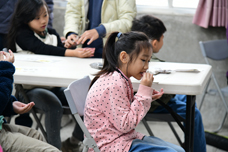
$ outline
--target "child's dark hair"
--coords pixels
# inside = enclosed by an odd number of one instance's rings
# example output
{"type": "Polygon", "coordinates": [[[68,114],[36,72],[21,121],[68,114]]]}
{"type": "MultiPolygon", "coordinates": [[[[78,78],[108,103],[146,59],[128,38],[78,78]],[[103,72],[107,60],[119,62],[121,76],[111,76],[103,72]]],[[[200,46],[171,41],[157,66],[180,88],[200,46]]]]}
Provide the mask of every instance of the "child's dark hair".
{"type": "Polygon", "coordinates": [[[91,83],[90,88],[93,84],[101,75],[106,74],[113,73],[116,69],[120,67],[122,63],[119,59],[119,56],[122,51],[124,51],[130,56],[130,60],[128,64],[132,62],[133,60],[137,59],[138,56],[142,50],[147,51],[152,50],[152,47],[150,43],[149,44],[149,39],[144,33],[140,32],[134,32],[124,33],[114,32],[108,37],[107,41],[103,50],[103,56],[104,62],[103,67],[100,72],[97,73],[91,83]]]}
{"type": "Polygon", "coordinates": [[[145,33],[150,39],[160,41],[160,37],[166,32],[166,28],[162,21],[157,18],[150,15],[145,15],[137,19],[135,18],[133,21],[132,27],[131,30],[134,31],[139,31],[145,33]]]}
{"type": "Polygon", "coordinates": [[[8,35],[7,36],[7,48],[11,49],[14,52],[16,52],[16,37],[18,33],[19,32],[20,32],[23,27],[28,26],[28,23],[34,19],[38,14],[40,9],[44,4],[48,10],[48,8],[46,2],[43,0],[18,0],[17,4],[16,2],[16,7],[13,14],[11,18],[10,26],[8,35]]]}

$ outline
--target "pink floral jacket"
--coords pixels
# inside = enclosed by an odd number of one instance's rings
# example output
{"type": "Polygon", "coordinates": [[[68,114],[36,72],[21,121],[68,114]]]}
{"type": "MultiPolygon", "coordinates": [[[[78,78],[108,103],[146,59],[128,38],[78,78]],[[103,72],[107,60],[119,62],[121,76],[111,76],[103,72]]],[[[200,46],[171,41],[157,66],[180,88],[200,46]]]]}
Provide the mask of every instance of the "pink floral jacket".
{"type": "Polygon", "coordinates": [[[152,98],[152,94],[153,88],[142,85],[140,85],[137,94],[133,96],[133,89],[132,84],[129,78],[124,75],[121,71],[116,71],[111,74],[101,76],[93,85],[90,89],[87,96],[85,108],[84,122],[90,133],[95,140],[98,146],[101,151],[122,152],[128,152],[130,148],[131,144],[134,139],[142,139],[144,135],[135,131],[136,127],[146,114],[151,106],[152,98]]]}

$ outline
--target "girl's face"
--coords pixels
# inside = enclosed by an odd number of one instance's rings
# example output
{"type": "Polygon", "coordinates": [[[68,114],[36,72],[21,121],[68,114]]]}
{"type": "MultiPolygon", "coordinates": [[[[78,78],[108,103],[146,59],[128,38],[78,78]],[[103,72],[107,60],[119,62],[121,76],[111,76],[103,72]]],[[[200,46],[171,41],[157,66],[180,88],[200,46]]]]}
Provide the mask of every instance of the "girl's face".
{"type": "Polygon", "coordinates": [[[36,33],[40,35],[42,35],[45,30],[49,20],[49,17],[47,9],[45,5],[43,5],[40,9],[38,15],[34,18],[36,19],[34,19],[28,23],[29,27],[36,33]]]}
{"type": "Polygon", "coordinates": [[[142,50],[136,59],[137,60],[133,59],[132,62],[128,65],[127,72],[127,77],[129,77],[129,79],[132,75],[135,79],[140,80],[142,77],[144,72],[146,72],[149,67],[149,63],[152,55],[152,49],[148,49],[150,50],[142,50]]]}

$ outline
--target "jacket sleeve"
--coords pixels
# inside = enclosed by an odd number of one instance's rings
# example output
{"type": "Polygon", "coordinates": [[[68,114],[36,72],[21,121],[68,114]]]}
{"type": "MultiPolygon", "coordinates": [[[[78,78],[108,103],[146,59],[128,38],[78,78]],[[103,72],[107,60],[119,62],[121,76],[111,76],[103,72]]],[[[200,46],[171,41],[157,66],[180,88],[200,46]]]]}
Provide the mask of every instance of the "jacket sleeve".
{"type": "Polygon", "coordinates": [[[67,7],[66,5],[65,19],[64,36],[66,37],[69,32],[73,32],[78,34],[79,32],[79,26],[82,26],[83,22],[82,21],[83,16],[82,18],[83,13],[82,15],[82,10],[81,10],[83,5],[83,1],[81,0],[68,0],[67,7]]]}
{"type": "MultiPolygon", "coordinates": [[[[106,30],[107,35],[112,32],[117,31],[124,32],[122,33],[128,32],[130,31],[132,24],[132,22],[135,17],[137,13],[136,9],[136,5],[135,0],[116,0],[117,2],[117,10],[114,10],[118,12],[117,13],[118,19],[111,22],[108,22],[103,19],[102,23],[104,26],[106,30]]],[[[105,14],[102,14],[102,16],[105,16],[105,14]]],[[[107,7],[107,10],[109,10],[112,8],[108,9],[107,7]]]]}
{"type": "Polygon", "coordinates": [[[12,104],[13,101],[16,101],[16,98],[13,96],[11,96],[13,85],[12,87],[13,81],[13,75],[15,71],[15,69],[12,63],[5,61],[0,61],[0,106],[0,115],[3,115],[8,116],[12,114],[14,114],[12,104]]]}
{"type": "Polygon", "coordinates": [[[102,111],[105,115],[108,120],[120,131],[124,133],[126,133],[132,130],[136,127],[146,114],[148,111],[150,107],[150,105],[152,101],[152,88],[146,86],[140,85],[137,93],[134,97],[134,99],[131,104],[128,98],[128,96],[125,90],[125,86],[111,85],[113,86],[109,87],[104,91],[100,100],[100,107],[104,107],[105,106],[104,110],[102,111]]]}
{"type": "Polygon", "coordinates": [[[25,28],[26,29],[22,29],[18,34],[16,38],[16,42],[20,47],[20,48],[24,50],[28,50],[36,54],[50,55],[63,56],[65,55],[66,48],[62,47],[58,47],[46,44],[41,41],[35,36],[33,31],[25,28]]]}

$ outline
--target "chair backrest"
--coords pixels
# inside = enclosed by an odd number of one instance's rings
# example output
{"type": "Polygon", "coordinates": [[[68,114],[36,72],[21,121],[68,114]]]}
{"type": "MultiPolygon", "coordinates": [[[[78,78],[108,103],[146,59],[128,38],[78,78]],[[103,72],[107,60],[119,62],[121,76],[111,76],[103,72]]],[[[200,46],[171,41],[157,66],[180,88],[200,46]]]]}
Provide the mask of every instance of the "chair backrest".
{"type": "Polygon", "coordinates": [[[87,76],[83,78],[72,82],[68,87],[68,88],[64,90],[65,95],[71,110],[72,114],[74,114],[74,116],[78,124],[82,130],[86,137],[83,141],[84,147],[83,152],[86,152],[90,149],[88,148],[93,148],[95,152],[100,152],[96,143],[92,136],[90,134],[88,130],[85,125],[80,116],[83,116],[84,114],[84,110],[86,99],[91,80],[90,80],[89,76],[87,76]]]}
{"type": "Polygon", "coordinates": [[[89,76],[87,76],[83,78],[78,80],[73,81],[68,87],[68,88],[64,90],[65,95],[66,97],[71,110],[72,114],[76,114],[77,113],[82,116],[84,115],[84,110],[86,98],[90,84],[91,81],[89,76]]]}
{"type": "Polygon", "coordinates": [[[202,42],[202,41],[199,42],[200,46],[203,56],[214,60],[222,60],[228,58],[228,47],[227,40],[225,39],[221,39],[223,40],[214,40],[202,42]]]}

